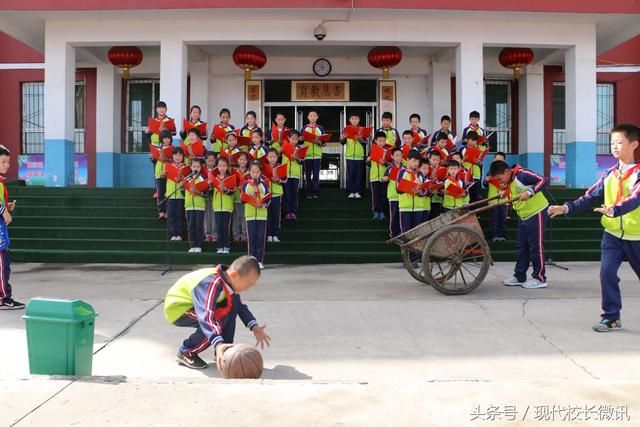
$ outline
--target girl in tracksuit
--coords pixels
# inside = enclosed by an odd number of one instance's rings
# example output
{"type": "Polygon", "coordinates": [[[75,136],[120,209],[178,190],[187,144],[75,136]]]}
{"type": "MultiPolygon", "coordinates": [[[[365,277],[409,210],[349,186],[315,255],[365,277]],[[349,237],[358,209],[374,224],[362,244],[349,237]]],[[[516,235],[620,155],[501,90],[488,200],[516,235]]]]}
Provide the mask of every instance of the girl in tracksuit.
{"type": "Polygon", "coordinates": [[[231,220],[234,204],[233,200],[236,188],[230,189],[225,188],[221,181],[230,176],[230,170],[227,158],[221,157],[218,161],[217,167],[218,171],[217,179],[221,182],[220,188],[214,188],[213,200],[212,202],[215,219],[216,232],[218,245],[217,253],[222,254],[226,254],[230,253],[230,232],[231,220]]]}
{"type": "Polygon", "coordinates": [[[283,164],[287,164],[287,181],[284,188],[284,203],[285,219],[294,221],[297,220],[298,196],[299,194],[300,182],[302,175],[302,170],[300,160],[296,153],[298,148],[299,140],[299,133],[295,130],[290,130],[289,135],[289,143],[295,147],[296,147],[296,151],[290,160],[284,153],[282,159],[283,164]]]}
{"type": "MultiPolygon", "coordinates": [[[[271,195],[271,200],[268,208],[267,241],[276,243],[281,241],[279,238],[281,226],[281,203],[284,192],[284,185],[286,185],[287,178],[281,179],[276,176],[266,177],[271,195]]],[[[278,165],[278,153],[276,149],[271,148],[268,150],[267,157],[268,165],[275,170],[278,165]]]]}
{"type": "Polygon", "coordinates": [[[400,214],[398,204],[398,193],[396,187],[397,180],[400,170],[404,167],[402,150],[398,148],[394,148],[392,151],[392,163],[387,168],[381,180],[387,183],[387,197],[389,205],[389,234],[391,238],[398,236],[401,232],[400,227],[400,214]]]}
{"type": "Polygon", "coordinates": [[[202,158],[193,158],[191,161],[191,168],[193,176],[190,180],[192,186],[191,190],[185,191],[185,195],[184,204],[187,217],[188,231],[190,247],[189,252],[200,253],[204,236],[204,226],[205,196],[194,187],[197,184],[208,179],[202,176],[202,158]]]}
{"type": "MultiPolygon", "coordinates": [[[[170,240],[179,241],[183,239],[185,215],[185,193],[181,182],[177,182],[167,178],[166,183],[165,198],[167,198],[167,214],[169,235],[171,236],[170,240]]],[[[184,153],[181,147],[173,147],[172,163],[178,166],[183,166],[184,153]]]]}
{"type": "Polygon", "coordinates": [[[238,186],[234,195],[234,204],[232,216],[232,233],[234,242],[246,242],[247,238],[246,227],[246,223],[244,215],[244,208],[241,199],[242,184],[249,178],[248,166],[249,160],[248,154],[243,152],[238,155],[238,167],[233,171],[236,173],[238,186]]]}
{"type": "Polygon", "coordinates": [[[268,185],[261,179],[262,175],[259,161],[252,161],[249,168],[250,179],[245,182],[242,187],[242,197],[248,197],[244,201],[245,218],[247,225],[248,255],[255,257],[263,268],[267,223],[269,199],[271,194],[268,185]]]}

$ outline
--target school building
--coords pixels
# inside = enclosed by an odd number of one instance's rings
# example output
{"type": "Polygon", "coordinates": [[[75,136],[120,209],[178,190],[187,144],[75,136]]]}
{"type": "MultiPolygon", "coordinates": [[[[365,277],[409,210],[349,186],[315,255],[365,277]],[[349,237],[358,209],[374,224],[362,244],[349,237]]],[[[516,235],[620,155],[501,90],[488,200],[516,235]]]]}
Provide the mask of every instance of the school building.
{"type": "Polygon", "coordinates": [[[583,0],[513,2],[506,0],[395,0],[316,0],[310,3],[288,0],[237,0],[230,2],[195,0],[85,0],[4,0],[0,12],[0,124],[4,145],[19,156],[19,167],[12,168],[10,178],[49,186],[152,187],[153,180],[144,128],[157,100],[164,100],[179,129],[190,105],[200,105],[210,133],[222,107],[231,109],[231,123],[242,127],[246,110],[257,111],[259,125],[266,130],[275,111],[284,111],[289,127],[301,128],[310,107],[319,110],[320,122],[334,137],[323,162],[323,180],[335,183],[344,182],[342,148],[336,139],[351,113],[358,112],[367,125],[378,126],[382,112],[394,113],[394,125],[400,132],[407,128],[410,113],[422,115],[422,126],[430,133],[438,129],[441,115],[450,115],[458,133],[467,125],[470,110],[481,112],[481,123],[491,135],[491,150],[509,152],[509,159],[550,177],[553,184],[576,188],[589,186],[609,158],[608,130],[617,122],[640,123],[637,99],[640,92],[640,2],[632,0],[603,1],[583,0]],[[133,57],[128,77],[122,75],[126,54],[133,57]],[[519,62],[525,64],[518,79],[511,67],[519,62]],[[390,67],[388,77],[372,65],[390,67]],[[236,63],[254,69],[249,77],[236,63]],[[119,58],[108,58],[113,47],[119,58]]]}

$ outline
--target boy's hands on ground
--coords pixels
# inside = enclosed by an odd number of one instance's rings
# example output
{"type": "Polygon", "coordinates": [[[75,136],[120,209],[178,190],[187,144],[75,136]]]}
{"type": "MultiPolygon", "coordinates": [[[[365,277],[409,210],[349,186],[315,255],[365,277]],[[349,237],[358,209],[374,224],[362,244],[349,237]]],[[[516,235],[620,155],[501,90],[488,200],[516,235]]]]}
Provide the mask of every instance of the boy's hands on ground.
{"type": "Polygon", "coordinates": [[[548,212],[551,218],[553,218],[560,215],[564,215],[566,212],[566,207],[563,205],[553,205],[548,207],[548,212]]]}
{"type": "Polygon", "coordinates": [[[608,207],[605,205],[600,206],[602,207],[596,208],[595,207],[594,212],[597,212],[608,217],[614,217],[614,212],[613,207],[608,207]]]}
{"type": "Polygon", "coordinates": [[[263,331],[266,327],[266,325],[257,325],[253,327],[252,331],[257,341],[255,346],[257,347],[260,343],[261,349],[264,349],[264,343],[268,346],[270,346],[271,337],[263,331]]]}
{"type": "Polygon", "coordinates": [[[232,347],[232,344],[221,343],[217,345],[216,345],[215,349],[216,363],[217,368],[220,372],[222,361],[222,357],[225,351],[231,347],[232,347]]]}

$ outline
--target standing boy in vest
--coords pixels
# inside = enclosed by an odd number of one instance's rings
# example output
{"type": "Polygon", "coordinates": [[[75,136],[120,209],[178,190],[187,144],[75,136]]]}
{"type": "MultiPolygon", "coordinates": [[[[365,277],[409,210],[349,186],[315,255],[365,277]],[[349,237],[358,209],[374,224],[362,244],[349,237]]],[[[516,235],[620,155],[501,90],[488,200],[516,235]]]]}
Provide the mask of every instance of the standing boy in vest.
{"type": "Polygon", "coordinates": [[[14,300],[12,297],[12,289],[9,283],[11,258],[10,257],[10,240],[7,226],[11,223],[12,217],[10,213],[15,209],[15,201],[9,202],[7,189],[4,183],[6,175],[10,167],[10,151],[4,146],[0,144],[0,310],[16,310],[24,308],[24,304],[14,300]]]}
{"type": "MultiPolygon", "coordinates": [[[[347,175],[347,188],[348,198],[353,199],[361,199],[360,191],[361,193],[364,164],[366,142],[358,135],[356,139],[351,139],[344,132],[341,136],[341,140],[346,145],[345,152],[347,175]]],[[[350,125],[356,127],[360,126],[360,116],[354,112],[349,118],[350,125]]]]}
{"type": "Polygon", "coordinates": [[[548,211],[552,217],[563,214],[572,214],[598,206],[594,211],[602,214],[601,222],[604,228],[601,246],[601,258],[600,277],[602,300],[601,321],[592,327],[597,332],[605,332],[621,328],[620,315],[622,304],[617,272],[625,257],[640,280],[640,134],[640,129],[634,125],[622,124],[611,129],[611,148],[613,156],[618,160],[618,164],[605,172],[595,184],[580,198],[572,202],[568,202],[561,206],[551,206],[548,211]]]}
{"type": "Polygon", "coordinates": [[[304,162],[306,185],[306,199],[319,198],[319,176],[321,167],[323,151],[322,149],[326,144],[320,140],[320,137],[325,134],[324,128],[316,123],[319,118],[318,113],[314,110],[310,110],[308,114],[308,124],[301,130],[300,134],[304,137],[305,132],[316,138],[311,141],[305,140],[303,146],[309,146],[309,148],[304,162]]]}
{"type": "Polygon", "coordinates": [[[506,187],[505,192],[506,199],[519,198],[512,205],[519,218],[517,245],[517,262],[515,268],[514,277],[504,280],[503,284],[507,286],[521,286],[528,289],[547,288],[545,265],[544,244],[544,233],[549,217],[547,212],[548,202],[542,191],[546,183],[545,178],[528,169],[522,168],[518,165],[511,169],[505,161],[494,161],[490,167],[490,176],[496,179],[506,187]],[[526,273],[531,263],[533,270],[531,279],[526,280],[526,273]]]}

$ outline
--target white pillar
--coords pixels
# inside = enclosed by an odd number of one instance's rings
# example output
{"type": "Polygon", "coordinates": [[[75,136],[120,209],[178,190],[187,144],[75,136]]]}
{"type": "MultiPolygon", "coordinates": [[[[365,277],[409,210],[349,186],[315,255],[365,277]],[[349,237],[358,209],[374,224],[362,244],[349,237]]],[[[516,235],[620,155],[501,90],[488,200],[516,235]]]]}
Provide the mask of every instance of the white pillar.
{"type": "Polygon", "coordinates": [[[451,105],[451,72],[452,64],[449,62],[434,62],[432,64],[432,71],[430,77],[431,96],[432,116],[430,132],[434,132],[440,128],[440,120],[443,115],[452,116],[451,105]]]}
{"type": "Polygon", "coordinates": [[[565,85],[566,143],[566,186],[573,188],[584,188],[589,186],[595,181],[596,173],[596,128],[597,112],[596,93],[597,89],[596,74],[596,56],[595,33],[591,39],[567,49],[565,53],[565,85]]]}
{"type": "Polygon", "coordinates": [[[529,65],[526,69],[526,73],[518,80],[519,88],[519,160],[520,164],[540,174],[544,174],[544,83],[543,66],[529,65]]]}
{"type": "Polygon", "coordinates": [[[160,100],[164,101],[167,105],[167,115],[175,119],[176,129],[180,130],[182,126],[182,121],[187,115],[186,97],[187,77],[187,49],[185,44],[180,40],[168,39],[161,41],[160,66],[160,100]]]}
{"type": "MultiPolygon", "coordinates": [[[[191,105],[197,105],[201,108],[202,114],[202,120],[212,123],[211,120],[215,120],[217,117],[214,112],[209,111],[208,101],[209,93],[209,71],[208,58],[203,61],[191,62],[190,65],[190,101],[191,105]]],[[[209,131],[212,129],[212,125],[208,125],[209,131]]]]}
{"type": "Polygon", "coordinates": [[[121,97],[122,81],[120,74],[116,72],[115,67],[109,64],[97,65],[96,99],[100,101],[96,103],[96,186],[101,187],[117,187],[120,183],[121,123],[121,97]]]}
{"type": "Polygon", "coordinates": [[[44,95],[44,143],[45,165],[45,186],[69,186],[74,184],[74,159],[75,145],[74,140],[75,118],[75,85],[76,55],[75,48],[65,41],[53,37],[45,36],[45,72],[44,95]]]}
{"type": "Polygon", "coordinates": [[[473,40],[464,40],[456,47],[456,116],[458,140],[461,140],[461,135],[464,128],[469,122],[469,113],[475,110],[481,113],[480,125],[484,127],[485,116],[484,113],[484,84],[483,61],[483,45],[481,40],[473,40]]]}

